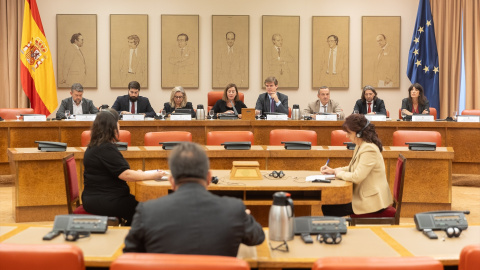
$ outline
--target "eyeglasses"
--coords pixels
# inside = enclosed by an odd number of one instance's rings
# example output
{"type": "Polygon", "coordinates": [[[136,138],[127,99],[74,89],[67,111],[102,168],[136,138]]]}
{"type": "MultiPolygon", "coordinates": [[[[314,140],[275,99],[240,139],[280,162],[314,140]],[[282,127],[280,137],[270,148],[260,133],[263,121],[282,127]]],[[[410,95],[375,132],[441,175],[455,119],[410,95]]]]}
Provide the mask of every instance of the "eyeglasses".
{"type": "Polygon", "coordinates": [[[339,244],[342,240],[342,238],[340,233],[324,233],[326,234],[321,234],[317,235],[317,239],[320,243],[333,244],[339,244]]]}
{"type": "Polygon", "coordinates": [[[268,175],[275,178],[283,178],[285,175],[283,171],[271,171],[273,172],[268,175]]]}
{"type": "Polygon", "coordinates": [[[183,99],[183,96],[174,96],[175,99],[183,99]]]}
{"type": "Polygon", "coordinates": [[[272,251],[275,250],[283,252],[289,252],[289,248],[287,243],[284,239],[284,241],[276,247],[272,247],[272,245],[270,241],[269,244],[272,251]]]}

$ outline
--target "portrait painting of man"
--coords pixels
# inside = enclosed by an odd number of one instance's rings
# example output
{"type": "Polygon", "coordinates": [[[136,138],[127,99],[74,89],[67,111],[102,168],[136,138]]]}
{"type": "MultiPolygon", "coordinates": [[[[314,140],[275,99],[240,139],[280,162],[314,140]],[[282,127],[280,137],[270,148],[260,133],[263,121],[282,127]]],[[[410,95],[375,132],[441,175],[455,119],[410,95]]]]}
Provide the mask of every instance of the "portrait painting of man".
{"type": "Polygon", "coordinates": [[[180,85],[186,88],[198,88],[199,84],[199,68],[198,55],[199,33],[198,29],[199,25],[199,15],[162,15],[161,19],[162,31],[162,88],[171,88],[180,85]]]}
{"type": "Polygon", "coordinates": [[[248,62],[249,58],[249,16],[222,16],[212,15],[212,45],[212,88],[225,88],[226,85],[232,83],[236,84],[238,88],[249,88],[248,62]]]}
{"type": "Polygon", "coordinates": [[[300,20],[298,16],[263,16],[263,78],[274,76],[277,80],[282,82],[282,87],[285,88],[298,89],[299,81],[299,34],[300,20]]]}
{"type": "Polygon", "coordinates": [[[399,16],[385,17],[374,17],[364,16],[362,19],[362,78],[362,85],[371,85],[377,88],[400,88],[400,75],[399,71],[400,65],[400,57],[399,55],[401,22],[399,16]]]}
{"type": "Polygon", "coordinates": [[[143,89],[148,88],[148,15],[122,15],[112,14],[110,18],[111,35],[110,40],[110,82],[111,88],[126,88],[129,82],[134,81],[139,82],[143,89]]]}
{"type": "Polygon", "coordinates": [[[70,88],[74,83],[78,83],[82,84],[84,88],[95,88],[97,85],[97,45],[96,15],[76,15],[58,14],[56,18],[57,20],[57,86],[59,88],[70,88]]]}
{"type": "Polygon", "coordinates": [[[324,17],[313,17],[312,26],[312,85],[314,89],[327,84],[331,88],[348,88],[349,84],[349,17],[335,17],[328,16],[324,17]]]}

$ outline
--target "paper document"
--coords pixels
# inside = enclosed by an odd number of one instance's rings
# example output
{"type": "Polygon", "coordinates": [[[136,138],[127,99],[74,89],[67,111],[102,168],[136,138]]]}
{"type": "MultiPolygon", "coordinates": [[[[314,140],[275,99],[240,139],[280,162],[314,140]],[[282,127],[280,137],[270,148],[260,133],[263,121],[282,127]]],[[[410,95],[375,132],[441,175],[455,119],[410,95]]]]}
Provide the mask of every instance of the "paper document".
{"type": "Polygon", "coordinates": [[[335,175],[310,175],[312,176],[307,176],[306,179],[307,183],[308,181],[321,180],[331,180],[335,179],[335,175]]]}

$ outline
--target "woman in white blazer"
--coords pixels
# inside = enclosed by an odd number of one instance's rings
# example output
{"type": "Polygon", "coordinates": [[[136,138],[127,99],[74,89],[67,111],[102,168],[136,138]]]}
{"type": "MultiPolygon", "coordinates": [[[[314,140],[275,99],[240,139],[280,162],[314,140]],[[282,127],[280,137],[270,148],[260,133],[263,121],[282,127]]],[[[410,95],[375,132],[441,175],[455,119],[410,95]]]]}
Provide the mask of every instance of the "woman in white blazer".
{"type": "Polygon", "coordinates": [[[351,114],[345,121],[342,127],[350,140],[356,144],[353,156],[348,166],[334,169],[324,165],[321,169],[322,174],[335,174],[336,179],[353,182],[353,190],[352,203],[337,205],[323,205],[322,209],[324,216],[344,216],[354,214],[362,214],[371,213],[383,210],[392,204],[393,200],[386,177],[384,160],[381,152],[383,148],[374,127],[362,114],[351,114]]]}

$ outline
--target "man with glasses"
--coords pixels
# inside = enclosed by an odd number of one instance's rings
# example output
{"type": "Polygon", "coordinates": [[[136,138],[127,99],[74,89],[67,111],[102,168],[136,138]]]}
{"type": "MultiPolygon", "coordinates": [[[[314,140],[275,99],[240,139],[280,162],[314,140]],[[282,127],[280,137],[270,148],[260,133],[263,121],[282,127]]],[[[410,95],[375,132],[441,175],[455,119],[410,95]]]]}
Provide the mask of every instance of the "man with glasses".
{"type": "Polygon", "coordinates": [[[149,99],[145,97],[139,96],[140,88],[140,84],[136,81],[131,81],[128,85],[128,95],[119,96],[116,100],[111,109],[115,109],[118,113],[122,115],[127,114],[143,114],[147,117],[154,117],[156,114],[154,110],[150,104],[149,99]]]}

